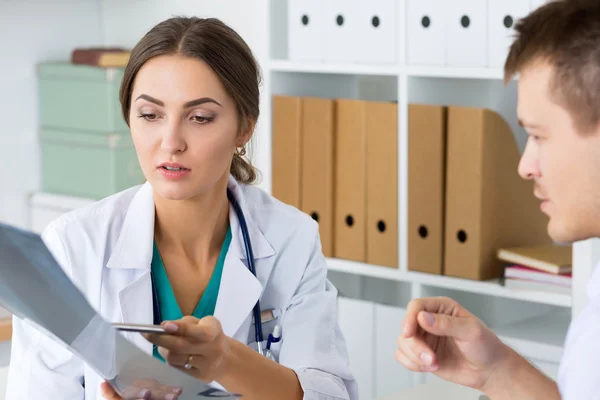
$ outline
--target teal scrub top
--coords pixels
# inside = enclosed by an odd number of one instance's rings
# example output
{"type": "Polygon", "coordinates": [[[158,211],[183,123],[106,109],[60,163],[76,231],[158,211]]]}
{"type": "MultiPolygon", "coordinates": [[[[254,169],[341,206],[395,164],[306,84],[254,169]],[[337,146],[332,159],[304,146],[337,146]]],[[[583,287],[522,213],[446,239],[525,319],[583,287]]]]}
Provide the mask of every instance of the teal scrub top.
{"type": "MultiPolygon", "coordinates": [[[[153,254],[151,266],[152,277],[155,283],[161,315],[163,320],[176,320],[184,318],[175,297],[172,288],[156,243],[154,242],[153,254]]],[[[225,258],[231,241],[231,231],[229,226],[222,246],[218,260],[210,280],[192,316],[199,319],[213,315],[216,305],[225,258]]],[[[155,345],[153,352],[153,356],[164,362],[155,345]]]]}

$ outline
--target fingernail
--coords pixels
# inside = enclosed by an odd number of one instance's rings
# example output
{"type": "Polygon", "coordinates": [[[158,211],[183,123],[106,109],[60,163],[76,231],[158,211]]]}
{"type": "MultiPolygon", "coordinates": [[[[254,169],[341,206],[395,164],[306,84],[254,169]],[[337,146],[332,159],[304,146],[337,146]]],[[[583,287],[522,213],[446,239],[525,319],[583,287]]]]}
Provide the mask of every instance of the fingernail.
{"type": "Polygon", "coordinates": [[[425,365],[429,366],[432,362],[432,356],[429,354],[425,352],[421,354],[421,360],[425,365]]]}
{"type": "Polygon", "coordinates": [[[178,331],[178,325],[176,324],[170,323],[166,323],[165,326],[165,330],[170,333],[174,333],[178,331]]]}
{"type": "Polygon", "coordinates": [[[149,399],[151,398],[150,395],[151,394],[149,389],[142,389],[140,392],[140,398],[145,399],[149,399]]]}
{"type": "Polygon", "coordinates": [[[428,312],[423,312],[423,316],[425,320],[425,322],[429,325],[433,325],[435,322],[435,320],[432,314],[428,312]]]}
{"type": "Polygon", "coordinates": [[[182,388],[174,388],[176,387],[172,388],[172,391],[176,393],[178,395],[182,393],[182,388]]]}
{"type": "Polygon", "coordinates": [[[168,394],[166,395],[165,396],[165,400],[175,400],[177,399],[177,395],[175,394],[168,394]]]}

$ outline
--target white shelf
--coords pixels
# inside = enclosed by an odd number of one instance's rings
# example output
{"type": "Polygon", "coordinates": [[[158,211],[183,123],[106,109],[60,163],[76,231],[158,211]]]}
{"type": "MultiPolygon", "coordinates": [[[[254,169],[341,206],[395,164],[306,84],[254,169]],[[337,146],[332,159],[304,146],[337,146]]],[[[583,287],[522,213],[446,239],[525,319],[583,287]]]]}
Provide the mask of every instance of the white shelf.
{"type": "Polygon", "coordinates": [[[510,289],[503,286],[497,280],[491,281],[479,281],[415,272],[411,271],[403,272],[397,269],[338,259],[329,258],[327,261],[329,270],[334,271],[383,279],[393,280],[401,282],[416,283],[437,287],[461,291],[486,295],[563,307],[571,307],[571,296],[563,294],[559,294],[530,291],[519,291],[510,289]]]}
{"type": "Polygon", "coordinates": [[[387,76],[397,76],[403,74],[412,77],[451,78],[464,79],[479,79],[502,80],[504,76],[502,68],[478,68],[418,66],[386,65],[318,62],[302,62],[283,60],[271,60],[269,64],[270,70],[276,72],[289,72],[323,74],[339,74],[387,76]]]}
{"type": "Polygon", "coordinates": [[[392,76],[397,76],[400,72],[399,66],[395,65],[379,65],[357,64],[341,64],[331,63],[309,62],[299,62],[283,60],[271,60],[269,66],[271,71],[278,72],[290,72],[305,73],[326,74],[359,75],[392,76]]]}
{"type": "Polygon", "coordinates": [[[503,80],[504,76],[503,70],[499,68],[472,68],[450,67],[437,67],[415,66],[407,66],[405,71],[409,77],[422,77],[445,78],[477,79],[503,80]]]}
{"type": "Polygon", "coordinates": [[[497,335],[507,344],[516,350],[525,357],[556,363],[560,362],[562,356],[564,343],[571,318],[571,312],[567,309],[563,309],[556,312],[552,312],[539,317],[502,327],[492,328],[497,335]]]}

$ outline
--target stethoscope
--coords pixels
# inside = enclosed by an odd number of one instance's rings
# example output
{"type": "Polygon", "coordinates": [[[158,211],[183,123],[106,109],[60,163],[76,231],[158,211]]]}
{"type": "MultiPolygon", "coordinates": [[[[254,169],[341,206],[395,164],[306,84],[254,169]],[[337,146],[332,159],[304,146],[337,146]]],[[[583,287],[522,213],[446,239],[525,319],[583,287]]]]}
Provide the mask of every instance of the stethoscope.
{"type": "MultiPolygon", "coordinates": [[[[240,206],[233,194],[231,190],[227,187],[227,196],[238,218],[244,243],[248,268],[252,274],[256,277],[256,273],[252,248],[247,226],[245,218],[240,206]]],[[[258,300],[254,306],[253,313],[255,336],[258,353],[272,358],[272,354],[270,354],[270,344],[280,341],[280,334],[279,330],[270,335],[267,346],[267,355],[263,349],[263,336],[260,303],[258,300]]],[[[158,298],[156,286],[154,280],[152,279],[154,323],[158,325],[162,322],[162,318],[158,298]]]]}

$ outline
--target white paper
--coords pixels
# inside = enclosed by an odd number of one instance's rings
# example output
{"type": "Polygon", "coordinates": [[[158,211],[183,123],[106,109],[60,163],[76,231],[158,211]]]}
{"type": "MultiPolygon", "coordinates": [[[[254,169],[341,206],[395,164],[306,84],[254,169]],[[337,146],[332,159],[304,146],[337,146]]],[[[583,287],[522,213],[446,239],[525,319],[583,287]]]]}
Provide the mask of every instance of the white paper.
{"type": "Polygon", "coordinates": [[[136,399],[143,389],[150,389],[154,393],[173,388],[182,389],[177,400],[206,399],[211,398],[236,399],[240,396],[222,391],[211,386],[161,362],[131,343],[109,323],[98,315],[54,259],[39,235],[0,223],[0,305],[18,317],[32,322],[46,333],[80,357],[103,378],[109,381],[122,397],[136,399]]]}

